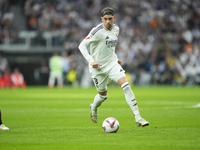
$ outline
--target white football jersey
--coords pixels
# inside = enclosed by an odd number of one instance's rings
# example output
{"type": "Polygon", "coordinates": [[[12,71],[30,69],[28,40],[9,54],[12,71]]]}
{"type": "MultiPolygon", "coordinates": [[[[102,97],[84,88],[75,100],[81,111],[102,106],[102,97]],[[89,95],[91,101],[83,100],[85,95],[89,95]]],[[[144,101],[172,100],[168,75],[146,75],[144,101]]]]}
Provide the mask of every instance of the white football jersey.
{"type": "MultiPolygon", "coordinates": [[[[117,63],[118,59],[117,54],[116,56],[115,49],[117,44],[119,31],[119,27],[117,25],[113,24],[113,26],[112,30],[108,30],[104,27],[102,23],[92,29],[85,39],[80,43],[79,48],[81,52],[87,61],[90,63],[95,61],[102,65],[101,67],[96,70],[102,70],[107,71],[107,67],[109,68],[113,66],[113,65],[117,63]],[[87,48],[87,47],[90,46],[90,55],[87,48]]],[[[91,71],[91,65],[88,66],[90,66],[90,73],[91,71]]]]}

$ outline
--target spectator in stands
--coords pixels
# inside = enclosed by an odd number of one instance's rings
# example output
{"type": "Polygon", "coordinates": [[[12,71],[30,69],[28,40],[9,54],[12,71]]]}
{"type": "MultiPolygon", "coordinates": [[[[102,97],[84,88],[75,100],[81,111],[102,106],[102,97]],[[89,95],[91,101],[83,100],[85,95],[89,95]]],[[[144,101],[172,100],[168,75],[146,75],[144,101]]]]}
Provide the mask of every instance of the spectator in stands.
{"type": "Polygon", "coordinates": [[[22,73],[20,72],[18,68],[14,68],[13,73],[11,75],[11,79],[13,83],[13,87],[16,88],[21,87],[25,88],[26,86],[26,82],[24,81],[24,77],[22,73]]]}
{"type": "Polygon", "coordinates": [[[4,72],[1,78],[0,84],[1,88],[7,88],[8,89],[12,87],[13,85],[11,78],[10,71],[9,67],[8,69],[7,67],[4,71],[4,72]]]}
{"type": "Polygon", "coordinates": [[[2,56],[0,52],[0,78],[3,74],[5,69],[8,68],[8,63],[7,59],[2,56]]]}
{"type": "Polygon", "coordinates": [[[41,59],[41,64],[39,70],[40,84],[43,85],[47,85],[48,84],[49,72],[49,67],[47,62],[44,58],[42,61],[41,59]]]}
{"type": "MultiPolygon", "coordinates": [[[[52,32],[52,37],[51,41],[53,46],[63,46],[68,50],[72,50],[74,55],[80,55],[76,52],[78,51],[77,46],[82,39],[88,32],[91,27],[98,24],[101,21],[95,18],[95,17],[105,5],[114,7],[114,9],[118,12],[116,22],[121,29],[120,34],[119,45],[116,50],[119,54],[120,58],[128,60],[124,67],[127,71],[133,75],[140,72],[145,74],[151,74],[150,70],[155,70],[157,64],[159,70],[163,71],[168,70],[167,65],[165,52],[169,47],[172,56],[177,58],[177,61],[183,62],[180,57],[185,54],[185,48],[200,51],[200,15],[199,11],[200,5],[200,0],[176,0],[172,1],[160,0],[162,1],[154,0],[130,0],[122,1],[116,0],[110,1],[106,0],[102,1],[94,0],[80,0],[76,1],[68,0],[60,1],[62,0],[26,0],[24,9],[25,15],[27,18],[27,28],[30,30],[48,32],[52,32]],[[151,62],[149,55],[154,51],[155,55],[155,61],[151,62]],[[145,60],[145,61],[141,59],[141,54],[145,60]]],[[[0,43],[5,43],[5,32],[12,42],[13,35],[13,31],[12,14],[11,16],[9,1],[3,0],[0,3],[1,12],[0,21],[0,43]]],[[[155,82],[159,81],[159,84],[167,83],[157,73],[154,73],[155,82]]],[[[181,65],[182,70],[178,67],[180,75],[184,74],[184,69],[187,64],[181,65]]],[[[43,42],[43,44],[37,41],[36,47],[40,43],[40,47],[48,43],[43,42]]],[[[77,71],[78,78],[81,77],[81,72],[77,71]]],[[[79,70],[80,65],[77,65],[77,68],[72,69],[79,70]]],[[[43,33],[41,33],[41,40],[43,37],[43,33]]],[[[168,80],[167,84],[173,82],[168,80]]],[[[176,62],[172,67],[176,67],[176,62]]],[[[140,77],[140,73],[136,76],[140,77]]],[[[138,81],[137,78],[134,82],[138,81]]]]}

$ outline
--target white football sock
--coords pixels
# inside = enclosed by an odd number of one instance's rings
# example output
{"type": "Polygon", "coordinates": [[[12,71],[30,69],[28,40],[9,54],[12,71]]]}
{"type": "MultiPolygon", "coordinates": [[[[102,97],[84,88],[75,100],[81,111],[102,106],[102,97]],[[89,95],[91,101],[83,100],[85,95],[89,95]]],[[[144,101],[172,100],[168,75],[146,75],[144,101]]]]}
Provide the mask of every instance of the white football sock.
{"type": "Polygon", "coordinates": [[[137,102],[135,98],[135,96],[128,82],[124,83],[121,87],[124,92],[126,100],[133,112],[135,117],[136,121],[140,119],[141,119],[141,118],[138,107],[137,102]]]}
{"type": "Polygon", "coordinates": [[[103,102],[104,101],[107,99],[107,95],[105,96],[104,96],[97,94],[94,99],[93,105],[93,109],[97,109],[103,102]]]}

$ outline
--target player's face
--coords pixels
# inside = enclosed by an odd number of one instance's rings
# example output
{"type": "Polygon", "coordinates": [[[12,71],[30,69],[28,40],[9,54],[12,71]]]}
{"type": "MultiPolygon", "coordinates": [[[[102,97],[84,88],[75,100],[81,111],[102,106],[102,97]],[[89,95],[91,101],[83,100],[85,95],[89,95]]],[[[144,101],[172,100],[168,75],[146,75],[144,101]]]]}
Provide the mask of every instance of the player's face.
{"type": "Polygon", "coordinates": [[[103,24],[106,29],[111,30],[112,29],[115,18],[115,16],[109,15],[103,15],[105,16],[101,17],[103,24]]]}

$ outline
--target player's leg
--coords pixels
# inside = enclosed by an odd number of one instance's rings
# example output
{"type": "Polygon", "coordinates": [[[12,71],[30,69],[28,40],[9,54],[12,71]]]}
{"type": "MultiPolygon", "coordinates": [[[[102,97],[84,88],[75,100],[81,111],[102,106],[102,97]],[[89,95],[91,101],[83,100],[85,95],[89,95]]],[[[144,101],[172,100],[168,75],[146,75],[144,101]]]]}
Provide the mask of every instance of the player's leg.
{"type": "Polygon", "coordinates": [[[118,63],[117,65],[112,68],[109,75],[109,78],[113,80],[121,87],[124,92],[125,98],[128,104],[133,112],[135,117],[137,127],[138,126],[144,126],[149,125],[149,122],[148,122],[141,117],[139,111],[136,99],[134,94],[128,82],[125,74],[123,69],[122,68],[118,63]]]}
{"type": "Polygon", "coordinates": [[[50,75],[48,83],[49,88],[52,88],[54,86],[56,78],[55,75],[55,73],[50,73],[50,75]]]}
{"type": "Polygon", "coordinates": [[[117,84],[121,87],[124,92],[125,97],[128,104],[131,108],[134,114],[136,121],[141,118],[138,107],[136,99],[134,94],[133,91],[132,91],[130,86],[128,82],[127,81],[126,77],[124,77],[120,78],[117,82],[117,84]]]}
{"type": "Polygon", "coordinates": [[[10,128],[7,127],[2,123],[1,110],[0,111],[0,130],[8,130],[10,128]]]}
{"type": "Polygon", "coordinates": [[[58,73],[57,75],[57,79],[58,85],[56,85],[60,88],[64,87],[63,86],[63,78],[62,73],[58,73]]]}
{"type": "Polygon", "coordinates": [[[93,80],[98,92],[98,94],[96,95],[92,104],[90,104],[90,110],[91,118],[93,122],[97,123],[98,119],[98,114],[97,110],[100,105],[107,99],[107,76],[106,78],[101,76],[99,76],[93,79],[93,80]]]}
{"type": "Polygon", "coordinates": [[[125,97],[127,102],[131,108],[134,114],[136,120],[140,119],[141,118],[139,112],[137,104],[134,93],[133,92],[130,87],[129,82],[128,84],[126,76],[124,72],[125,71],[121,71],[120,73],[121,68],[123,70],[121,67],[122,66],[116,65],[118,66],[113,67],[112,71],[111,69],[110,77],[113,80],[121,87],[124,92],[125,97]]]}
{"type": "Polygon", "coordinates": [[[98,108],[107,98],[107,90],[103,92],[98,92],[98,93],[95,97],[93,103],[94,105],[93,106],[94,108],[98,108]]]}
{"type": "Polygon", "coordinates": [[[126,77],[124,77],[120,78],[117,82],[117,84],[121,87],[124,92],[124,93],[126,100],[133,112],[135,117],[137,127],[138,126],[142,126],[142,127],[150,125],[149,124],[149,122],[148,122],[140,116],[140,115],[136,99],[134,94],[128,82],[127,81],[126,77]]]}

